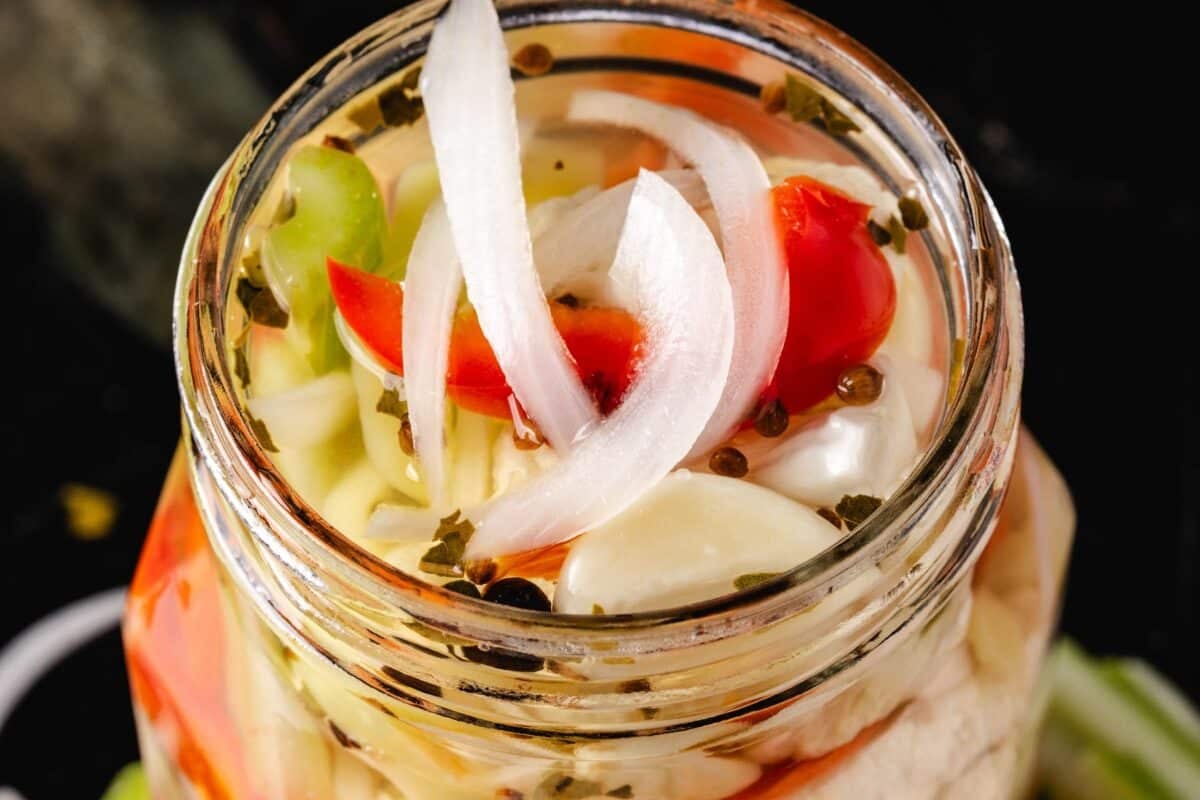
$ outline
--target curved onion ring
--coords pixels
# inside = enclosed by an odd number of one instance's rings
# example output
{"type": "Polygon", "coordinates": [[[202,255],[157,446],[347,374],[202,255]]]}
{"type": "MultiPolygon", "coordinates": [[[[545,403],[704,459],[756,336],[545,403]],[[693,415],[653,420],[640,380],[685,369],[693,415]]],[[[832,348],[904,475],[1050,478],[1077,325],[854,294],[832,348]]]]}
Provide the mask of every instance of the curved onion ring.
{"type": "Polygon", "coordinates": [[[585,90],[574,94],[567,115],[569,120],[611,124],[635,129],[660,140],[696,168],[705,183],[719,223],[733,297],[736,328],[733,360],[719,405],[689,457],[699,457],[729,436],[753,411],[753,405],[772,376],[782,350],[788,322],[788,274],[771,203],[769,179],[757,154],[741,138],[693,113],[626,94],[599,90],[585,90]]]}
{"type": "Polygon", "coordinates": [[[622,403],[558,465],[519,488],[493,500],[481,510],[465,557],[482,558],[528,550],[559,543],[603,522],[628,507],[666,476],[691,449],[714,411],[730,367],[734,326],[731,293],[720,251],[702,219],[675,189],[655,174],[643,171],[634,185],[610,278],[625,296],[637,299],[634,311],[646,330],[645,358],[622,403]]]}
{"type": "Polygon", "coordinates": [[[481,328],[517,398],[557,451],[567,452],[600,418],[554,325],[534,265],[521,180],[520,146],[508,50],[491,0],[454,0],[433,31],[420,83],[451,230],[470,298],[477,312],[481,328]]]}
{"type": "Polygon", "coordinates": [[[444,499],[445,461],[444,439],[446,379],[451,334],[462,278],[444,204],[437,198],[427,210],[413,244],[407,267],[403,308],[403,353],[406,395],[409,417],[418,463],[428,491],[432,508],[441,508],[444,499]]]}

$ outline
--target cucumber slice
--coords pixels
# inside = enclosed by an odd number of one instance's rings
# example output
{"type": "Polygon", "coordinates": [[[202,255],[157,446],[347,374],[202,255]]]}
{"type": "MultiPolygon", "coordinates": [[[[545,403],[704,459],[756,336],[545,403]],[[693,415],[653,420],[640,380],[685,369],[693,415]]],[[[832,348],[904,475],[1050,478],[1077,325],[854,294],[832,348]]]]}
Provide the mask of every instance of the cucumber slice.
{"type": "Polygon", "coordinates": [[[271,285],[282,291],[291,316],[289,334],[298,348],[309,354],[313,369],[320,374],[339,364],[344,357],[332,326],[332,305],[326,274],[326,258],[330,256],[359,268],[374,270],[380,267],[386,222],[383,204],[375,178],[359,157],[329,147],[307,146],[295,151],[288,164],[287,189],[296,206],[293,215],[267,233],[262,248],[263,265],[271,285]]]}
{"type": "Polygon", "coordinates": [[[1171,728],[1161,723],[1162,713],[1148,713],[1145,702],[1131,699],[1128,693],[1116,687],[1076,644],[1065,640],[1056,647],[1048,666],[1051,671],[1053,690],[1050,712],[1050,723],[1074,732],[1087,747],[1107,756],[1107,760],[1098,766],[1110,773],[1119,764],[1127,774],[1136,765],[1171,797],[1185,798],[1194,797],[1200,784],[1200,759],[1177,739],[1171,728]]]}
{"type": "Polygon", "coordinates": [[[151,796],[148,784],[141,763],[135,762],[126,766],[119,771],[100,800],[150,800],[151,796]]]}

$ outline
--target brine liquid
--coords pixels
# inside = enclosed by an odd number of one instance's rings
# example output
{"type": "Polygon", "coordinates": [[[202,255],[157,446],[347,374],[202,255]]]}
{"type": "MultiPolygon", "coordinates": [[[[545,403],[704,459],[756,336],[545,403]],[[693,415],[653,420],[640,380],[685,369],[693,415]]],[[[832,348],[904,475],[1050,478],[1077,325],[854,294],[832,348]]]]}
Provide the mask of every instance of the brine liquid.
{"type": "MultiPolygon", "coordinates": [[[[538,203],[592,186],[610,186],[636,175],[639,168],[658,169],[680,166],[660,144],[639,134],[616,129],[564,124],[561,120],[573,91],[585,87],[615,88],[693,110],[744,133],[765,158],[795,158],[818,164],[863,167],[845,143],[810,126],[763,113],[758,99],[679,77],[633,73],[560,74],[518,83],[517,104],[522,127],[525,195],[534,216],[538,203]]],[[[438,584],[446,581],[418,570],[419,557],[428,549],[363,537],[369,516],[378,504],[424,506],[426,493],[413,460],[399,450],[399,421],[374,410],[385,388],[382,381],[359,364],[350,365],[359,419],[326,442],[301,449],[275,439],[281,450],[272,457],[283,476],[309,505],[357,544],[401,570],[438,584]]],[[[945,386],[951,373],[947,317],[932,255],[921,236],[913,234],[903,257],[888,249],[888,258],[902,258],[895,319],[884,345],[940,375],[945,386]]],[[[425,209],[421,203],[409,209],[404,199],[413,174],[429,174],[433,167],[427,129],[423,120],[410,127],[389,129],[360,144],[357,152],[375,176],[389,205],[392,229],[415,230],[425,209]]],[[[448,447],[467,453],[466,463],[451,472],[449,508],[475,508],[513,484],[496,465],[502,440],[511,437],[512,423],[459,411],[448,433],[448,447]]],[[[315,378],[291,343],[293,334],[254,325],[249,328],[249,398],[264,397],[294,389],[315,378]]],[[[566,549],[561,545],[552,552],[523,554],[519,565],[500,564],[499,573],[542,579],[549,594],[566,549]]],[[[283,197],[282,169],[261,202],[251,226],[266,227],[283,197]]],[[[772,444],[750,432],[735,444],[751,457],[751,470],[759,464],[754,460],[772,444]]],[[[317,144],[325,133],[349,136],[357,129],[334,117],[305,140],[317,144]]],[[[231,341],[240,341],[242,317],[235,301],[231,306],[231,341]]],[[[794,409],[793,427],[800,425],[806,409],[794,409]]],[[[531,455],[521,465],[534,469],[531,455]]]]}

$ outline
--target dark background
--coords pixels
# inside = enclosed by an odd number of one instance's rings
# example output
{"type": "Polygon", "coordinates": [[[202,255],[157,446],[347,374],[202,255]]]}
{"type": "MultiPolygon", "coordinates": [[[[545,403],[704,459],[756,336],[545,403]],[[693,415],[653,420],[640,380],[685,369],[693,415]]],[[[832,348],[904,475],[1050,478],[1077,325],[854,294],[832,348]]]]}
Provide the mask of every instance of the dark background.
{"type": "MultiPolygon", "coordinates": [[[[1027,329],[1025,419],[1066,475],[1078,505],[1079,525],[1064,613],[1063,628],[1094,652],[1142,655],[1200,699],[1200,655],[1195,640],[1200,612],[1195,304],[1197,193],[1193,160],[1196,74],[1184,23],[1145,2],[1114,17],[962,3],[818,3],[807,6],[866,43],[912,82],[949,124],[987,184],[1009,229],[1023,284],[1027,329]]],[[[5,250],[1,351],[9,375],[0,418],[4,476],[0,512],[0,643],[66,601],[127,582],[178,434],[178,402],[167,345],[170,287],[187,224],[209,177],[271,98],[325,51],[395,5],[375,2],[150,3],[133,0],[4,0],[0,10],[0,238],[5,250]],[[68,480],[105,488],[121,501],[116,527],[106,539],[86,543],[68,535],[57,491],[68,480]]],[[[118,639],[113,633],[62,665],[35,689],[0,737],[0,785],[14,785],[31,800],[98,797],[110,774],[136,755],[118,639]]]]}

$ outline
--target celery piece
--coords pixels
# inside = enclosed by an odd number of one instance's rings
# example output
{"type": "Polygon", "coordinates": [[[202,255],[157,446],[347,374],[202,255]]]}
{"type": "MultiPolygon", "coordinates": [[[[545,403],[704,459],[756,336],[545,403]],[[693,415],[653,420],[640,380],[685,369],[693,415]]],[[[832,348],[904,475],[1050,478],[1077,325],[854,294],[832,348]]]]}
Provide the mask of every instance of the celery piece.
{"type": "Polygon", "coordinates": [[[1127,775],[1144,771],[1144,778],[1162,788],[1165,797],[1192,798],[1200,784],[1200,759],[1179,741],[1171,728],[1162,724],[1163,714],[1146,710],[1149,702],[1146,698],[1131,699],[1129,693],[1117,687],[1093,661],[1074,643],[1065,640],[1056,647],[1048,665],[1053,684],[1049,723],[1074,732],[1083,745],[1105,756],[1101,765],[1108,773],[1120,768],[1127,775]]]}
{"type": "Polygon", "coordinates": [[[345,358],[332,327],[332,305],[326,273],[327,256],[362,269],[375,270],[381,265],[386,223],[382,200],[375,178],[360,157],[329,147],[307,146],[295,151],[288,164],[287,190],[294,203],[294,213],[267,233],[263,245],[263,266],[271,275],[271,284],[282,292],[292,319],[288,334],[297,348],[308,354],[310,363],[319,374],[344,363],[345,358]]]}
{"type": "Polygon", "coordinates": [[[1161,787],[1139,763],[1129,758],[1087,745],[1069,725],[1052,719],[1048,721],[1042,732],[1039,748],[1039,768],[1046,793],[1051,800],[1173,800],[1173,795],[1161,787]]]}
{"type": "Polygon", "coordinates": [[[1180,690],[1146,663],[1137,658],[1102,659],[1097,667],[1098,672],[1118,691],[1136,705],[1182,748],[1188,751],[1196,761],[1200,764],[1200,715],[1180,690]]]}
{"type": "Polygon", "coordinates": [[[119,771],[100,800],[150,800],[151,796],[148,784],[141,763],[135,762],[126,766],[119,771]]]}

